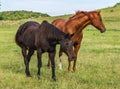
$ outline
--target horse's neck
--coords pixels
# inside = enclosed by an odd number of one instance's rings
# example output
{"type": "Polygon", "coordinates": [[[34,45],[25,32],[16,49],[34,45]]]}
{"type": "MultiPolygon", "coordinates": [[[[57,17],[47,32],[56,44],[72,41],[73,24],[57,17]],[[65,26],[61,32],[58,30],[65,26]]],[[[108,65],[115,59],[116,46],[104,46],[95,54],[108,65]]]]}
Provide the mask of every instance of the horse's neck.
{"type": "Polygon", "coordinates": [[[77,24],[75,26],[77,30],[81,30],[85,28],[86,26],[90,24],[91,21],[90,21],[89,17],[85,15],[84,17],[80,18],[77,19],[77,24]]]}
{"type": "Polygon", "coordinates": [[[79,40],[81,36],[82,38],[82,31],[88,24],[89,26],[89,22],[86,23],[78,29],[77,30],[72,37],[72,41],[75,42],[77,37],[79,40]]]}
{"type": "Polygon", "coordinates": [[[91,24],[91,23],[90,19],[86,16],[82,17],[84,18],[77,19],[79,20],[77,22],[79,23],[75,24],[74,28],[75,27],[74,31],[76,28],[76,31],[72,34],[74,34],[72,38],[73,39],[80,37],[80,35],[83,30],[87,25],[91,24]]]}
{"type": "Polygon", "coordinates": [[[67,27],[68,27],[70,28],[66,28],[67,32],[70,34],[74,34],[79,31],[77,30],[81,30],[79,32],[83,30],[87,25],[92,24],[89,22],[91,22],[88,16],[84,15],[86,16],[84,16],[80,18],[73,19],[69,22],[70,24],[69,23],[67,27]],[[69,26],[69,25],[70,25],[71,26],[69,26]],[[72,32],[71,33],[71,31],[72,31],[72,32]]]}
{"type": "Polygon", "coordinates": [[[60,41],[64,39],[65,35],[65,33],[59,30],[55,30],[54,32],[53,30],[53,36],[56,41],[60,41]]]}

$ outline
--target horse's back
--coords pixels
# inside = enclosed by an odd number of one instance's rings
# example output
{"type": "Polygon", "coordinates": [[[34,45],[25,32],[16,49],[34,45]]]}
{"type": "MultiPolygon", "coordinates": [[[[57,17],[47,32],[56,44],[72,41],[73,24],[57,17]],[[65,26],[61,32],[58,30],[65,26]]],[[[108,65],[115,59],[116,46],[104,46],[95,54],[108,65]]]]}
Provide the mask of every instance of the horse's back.
{"type": "Polygon", "coordinates": [[[52,24],[56,27],[63,31],[64,33],[64,29],[66,22],[66,20],[64,19],[57,19],[53,21],[52,24]]]}

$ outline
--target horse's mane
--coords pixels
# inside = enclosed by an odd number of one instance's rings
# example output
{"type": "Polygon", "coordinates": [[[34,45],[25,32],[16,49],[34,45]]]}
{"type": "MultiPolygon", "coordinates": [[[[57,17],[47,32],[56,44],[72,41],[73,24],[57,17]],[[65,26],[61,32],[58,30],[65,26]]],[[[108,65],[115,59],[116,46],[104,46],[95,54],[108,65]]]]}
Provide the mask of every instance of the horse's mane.
{"type": "Polygon", "coordinates": [[[48,37],[54,37],[55,38],[60,36],[58,35],[62,35],[65,36],[67,34],[63,32],[57,28],[53,25],[49,23],[45,20],[41,23],[40,28],[40,30],[45,30],[45,32],[46,32],[48,37]]]}
{"type": "Polygon", "coordinates": [[[101,11],[76,11],[76,13],[68,19],[70,20],[75,19],[79,17],[81,17],[86,14],[87,15],[90,13],[99,13],[101,11]]]}
{"type": "Polygon", "coordinates": [[[74,15],[69,18],[69,20],[70,20],[74,19],[78,17],[82,17],[85,12],[86,14],[86,11],[77,11],[74,15]]]}

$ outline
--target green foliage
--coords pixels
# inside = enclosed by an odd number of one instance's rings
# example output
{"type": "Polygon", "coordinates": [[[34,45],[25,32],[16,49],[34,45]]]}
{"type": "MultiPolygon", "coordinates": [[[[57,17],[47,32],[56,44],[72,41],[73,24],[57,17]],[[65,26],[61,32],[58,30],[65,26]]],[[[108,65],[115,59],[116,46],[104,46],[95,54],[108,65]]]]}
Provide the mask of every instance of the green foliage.
{"type": "Polygon", "coordinates": [[[114,7],[119,6],[120,6],[120,1],[118,4],[117,2],[114,6],[114,7]]]}
{"type": "Polygon", "coordinates": [[[45,17],[49,17],[49,15],[47,14],[39,13],[37,12],[27,11],[21,10],[23,11],[8,11],[0,12],[0,20],[18,20],[23,19],[34,18],[45,17]]]}

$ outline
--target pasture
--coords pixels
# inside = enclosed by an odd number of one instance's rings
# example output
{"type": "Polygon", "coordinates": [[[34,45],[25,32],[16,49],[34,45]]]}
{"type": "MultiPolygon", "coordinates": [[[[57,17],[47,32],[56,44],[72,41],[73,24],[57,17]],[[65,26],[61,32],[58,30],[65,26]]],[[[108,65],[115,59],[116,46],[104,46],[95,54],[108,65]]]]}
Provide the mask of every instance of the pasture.
{"type": "MultiPolygon", "coordinates": [[[[115,16],[114,14],[109,15],[103,10],[102,15],[103,13],[103,21],[105,24],[107,31],[103,34],[94,28],[90,26],[84,29],[84,37],[82,42],[81,49],[79,50],[77,62],[77,69],[75,73],[71,71],[69,73],[67,70],[68,63],[67,56],[63,55],[62,59],[63,65],[63,70],[59,70],[58,67],[58,56],[59,44],[57,47],[57,52],[55,62],[56,60],[56,72],[57,82],[53,82],[51,78],[51,69],[48,69],[46,65],[47,65],[48,57],[46,52],[42,57],[43,65],[41,69],[41,78],[42,79],[38,80],[37,75],[37,61],[36,52],[32,57],[32,58],[30,62],[30,69],[32,77],[29,78],[25,76],[25,67],[23,62],[23,58],[21,54],[21,49],[16,45],[14,41],[14,37],[19,25],[27,20],[17,21],[1,21],[0,24],[0,89],[119,89],[120,87],[120,31],[119,24],[120,26],[120,21],[119,12],[117,15],[119,16],[115,16]]],[[[56,18],[51,17],[49,18],[42,18],[42,19],[46,19],[51,22],[51,21],[56,18]]],[[[36,19],[36,21],[42,22],[41,21],[41,19],[36,19]]],[[[65,16],[64,18],[69,18],[65,16]]],[[[32,20],[34,19],[29,19],[32,20]]]]}

